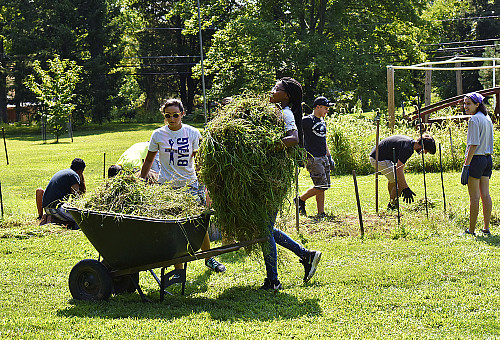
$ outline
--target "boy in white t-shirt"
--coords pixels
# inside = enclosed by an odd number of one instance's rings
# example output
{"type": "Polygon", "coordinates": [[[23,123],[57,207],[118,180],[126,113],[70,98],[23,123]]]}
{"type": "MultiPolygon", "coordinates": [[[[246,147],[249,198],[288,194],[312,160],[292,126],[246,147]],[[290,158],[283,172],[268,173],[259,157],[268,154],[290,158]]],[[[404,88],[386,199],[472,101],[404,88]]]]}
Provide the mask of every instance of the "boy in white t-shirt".
{"type": "MultiPolygon", "coordinates": [[[[199,198],[205,204],[205,198],[204,187],[198,183],[195,166],[194,157],[199,148],[201,137],[200,132],[195,128],[189,125],[182,123],[182,117],[185,115],[182,102],[176,99],[168,99],[161,108],[161,111],[164,116],[166,125],[155,130],[151,135],[148,151],[142,167],[140,177],[145,179],[149,171],[157,153],[159,153],[160,165],[160,171],[158,181],[161,184],[171,185],[176,188],[187,186],[190,188],[191,193],[199,198]]],[[[216,272],[223,272],[226,270],[225,266],[213,258],[209,258],[205,262],[208,267],[216,272]]],[[[210,250],[210,245],[209,236],[207,232],[200,250],[210,250]]],[[[182,268],[182,264],[178,264],[175,268],[182,268]]]]}

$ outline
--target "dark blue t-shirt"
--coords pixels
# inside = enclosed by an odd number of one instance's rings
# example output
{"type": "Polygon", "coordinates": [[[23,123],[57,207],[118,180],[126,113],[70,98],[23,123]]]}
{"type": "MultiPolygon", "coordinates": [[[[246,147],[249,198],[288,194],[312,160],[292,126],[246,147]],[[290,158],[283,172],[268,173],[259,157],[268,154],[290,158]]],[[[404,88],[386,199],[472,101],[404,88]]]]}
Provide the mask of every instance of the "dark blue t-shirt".
{"type": "Polygon", "coordinates": [[[67,196],[72,193],[71,188],[74,184],[80,184],[80,179],[78,175],[74,170],[70,169],[65,169],[59,171],[52,177],[47,186],[43,195],[42,204],[44,208],[53,202],[57,201],[58,202],[67,196]]]}
{"type": "MultiPolygon", "coordinates": [[[[401,135],[396,135],[385,138],[379,142],[379,161],[385,160],[389,160],[394,161],[393,154],[393,148],[395,149],[396,159],[400,161],[404,164],[410,158],[414,151],[414,146],[415,140],[410,137],[401,135]]],[[[374,147],[371,152],[370,157],[375,158],[376,148],[374,147]]]]}
{"type": "Polygon", "coordinates": [[[321,157],[327,155],[326,128],[326,124],[324,120],[313,115],[315,114],[311,114],[302,118],[302,122],[304,141],[304,147],[308,153],[314,157],[321,157]]]}

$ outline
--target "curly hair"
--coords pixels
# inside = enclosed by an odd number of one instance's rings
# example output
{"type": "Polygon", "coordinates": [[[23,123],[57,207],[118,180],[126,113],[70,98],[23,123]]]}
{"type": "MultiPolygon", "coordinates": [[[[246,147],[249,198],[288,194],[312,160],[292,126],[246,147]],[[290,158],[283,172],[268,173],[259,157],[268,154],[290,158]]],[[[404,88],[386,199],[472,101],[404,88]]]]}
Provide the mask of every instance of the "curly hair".
{"type": "Polygon", "coordinates": [[[289,77],[284,77],[280,79],[282,83],[286,93],[288,94],[290,107],[294,115],[295,121],[297,127],[299,138],[299,144],[302,148],[303,144],[303,140],[302,117],[302,102],[303,94],[302,85],[298,81],[293,78],[289,77]]]}

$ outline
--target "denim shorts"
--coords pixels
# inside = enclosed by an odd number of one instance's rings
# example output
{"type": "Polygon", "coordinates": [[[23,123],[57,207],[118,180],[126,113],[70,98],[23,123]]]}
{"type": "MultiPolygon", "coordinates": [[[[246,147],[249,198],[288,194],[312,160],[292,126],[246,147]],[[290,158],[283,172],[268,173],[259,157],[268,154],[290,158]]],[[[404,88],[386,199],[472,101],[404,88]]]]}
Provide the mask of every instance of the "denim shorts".
{"type": "Polygon", "coordinates": [[[474,155],[471,161],[469,169],[469,176],[478,179],[482,177],[487,177],[491,178],[492,170],[492,159],[491,155],[474,155]]]}

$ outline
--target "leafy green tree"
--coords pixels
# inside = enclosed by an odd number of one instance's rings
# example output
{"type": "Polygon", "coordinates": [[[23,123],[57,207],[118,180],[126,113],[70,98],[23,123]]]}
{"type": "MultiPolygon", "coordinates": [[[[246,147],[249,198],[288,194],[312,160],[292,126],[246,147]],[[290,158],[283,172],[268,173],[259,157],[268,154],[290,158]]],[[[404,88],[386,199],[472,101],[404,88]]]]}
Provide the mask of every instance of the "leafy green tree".
{"type": "Polygon", "coordinates": [[[66,124],[72,113],[75,108],[74,100],[75,94],[75,88],[80,79],[81,66],[77,65],[75,61],[71,61],[67,59],[61,59],[57,56],[47,61],[48,69],[44,70],[41,66],[40,61],[36,60],[33,67],[35,74],[28,75],[25,85],[33,92],[44,106],[46,113],[49,127],[56,137],[56,142],[58,142],[59,136],[64,132],[66,124]]]}

